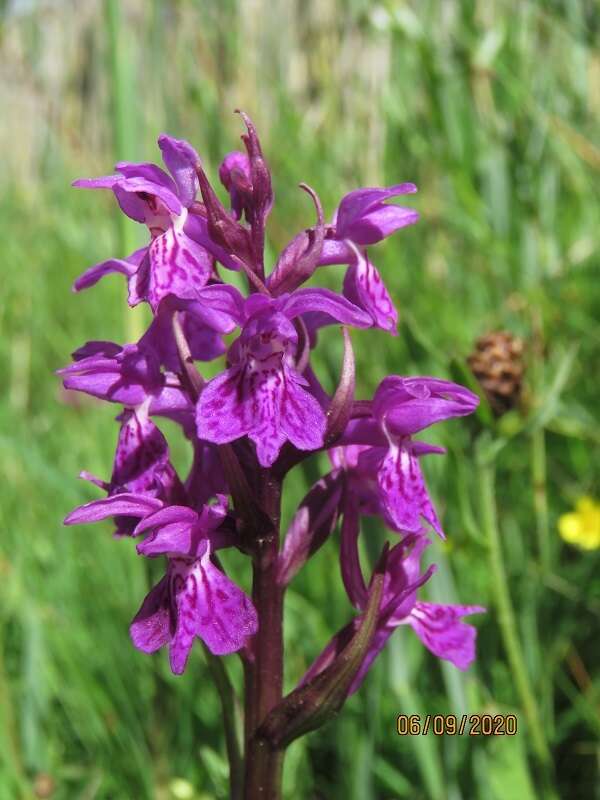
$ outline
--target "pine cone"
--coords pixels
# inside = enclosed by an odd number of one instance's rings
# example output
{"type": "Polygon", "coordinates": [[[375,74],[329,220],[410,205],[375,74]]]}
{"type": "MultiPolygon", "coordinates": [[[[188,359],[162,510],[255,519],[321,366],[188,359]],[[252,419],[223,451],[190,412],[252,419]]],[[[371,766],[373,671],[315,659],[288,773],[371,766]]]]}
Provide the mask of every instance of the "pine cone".
{"type": "Polygon", "coordinates": [[[489,332],[475,342],[475,349],[468,359],[469,366],[482,387],[495,415],[500,416],[520,404],[524,368],[523,357],[524,345],[523,340],[506,331],[489,332]]]}

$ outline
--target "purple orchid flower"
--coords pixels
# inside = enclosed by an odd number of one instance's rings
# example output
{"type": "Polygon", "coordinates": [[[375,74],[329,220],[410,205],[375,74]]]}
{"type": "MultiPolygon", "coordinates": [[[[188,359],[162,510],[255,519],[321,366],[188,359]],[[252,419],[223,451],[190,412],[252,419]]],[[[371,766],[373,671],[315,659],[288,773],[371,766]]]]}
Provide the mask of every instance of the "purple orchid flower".
{"type": "Polygon", "coordinates": [[[95,341],[86,343],[83,347],[73,353],[74,363],[56,372],[63,377],[63,384],[66,389],[83,392],[97,398],[131,407],[137,407],[150,400],[148,411],[151,416],[163,416],[180,424],[189,439],[194,429],[194,407],[179,377],[174,373],[160,371],[159,355],[151,348],[140,344],[121,346],[112,342],[95,341]]]}
{"type": "Polygon", "coordinates": [[[418,460],[420,456],[431,453],[444,453],[445,449],[412,440],[412,435],[439,421],[472,413],[479,403],[479,398],[467,389],[455,383],[428,377],[412,377],[388,376],[379,386],[372,402],[372,416],[351,420],[339,444],[370,445],[350,454],[350,479],[366,481],[372,492],[375,477],[378,491],[371,501],[373,508],[380,504],[380,511],[389,526],[396,531],[417,533],[422,530],[422,519],[429,523],[439,536],[445,538],[439,519],[428,493],[418,460]]]}
{"type": "Polygon", "coordinates": [[[120,415],[121,427],[114,459],[113,471],[110,481],[106,482],[85,471],[79,476],[106,490],[108,497],[103,499],[92,501],[77,508],[66,517],[65,524],[78,524],[97,521],[115,516],[116,529],[115,536],[131,535],[139,519],[156,510],[166,503],[182,501],[185,496],[185,491],[169,459],[169,449],[165,437],[149,418],[145,406],[134,410],[126,410],[120,415]]]}
{"type": "MultiPolygon", "coordinates": [[[[384,590],[374,636],[368,651],[349,689],[349,695],[358,690],[377,656],[382,650],[395,629],[401,625],[410,625],[426,647],[438,657],[449,661],[462,670],[466,670],[475,658],[476,629],[461,621],[461,617],[475,613],[483,613],[486,609],[480,606],[440,605],[417,601],[417,591],[431,576],[435,569],[434,564],[421,574],[420,559],[423,551],[430,543],[424,536],[409,535],[391,549],[387,558],[384,580],[384,590]]],[[[357,549],[358,529],[357,516],[350,515],[344,518],[340,559],[343,581],[352,604],[361,612],[365,610],[368,594],[361,568],[357,549]]],[[[300,685],[305,684],[329,665],[350,640],[360,625],[361,619],[359,615],[335,635],[302,678],[300,685]]]]}
{"type": "Polygon", "coordinates": [[[425,452],[441,452],[436,448],[412,441],[411,436],[436,422],[472,413],[479,405],[479,398],[467,389],[455,383],[428,377],[403,378],[398,376],[390,376],[382,381],[373,399],[373,413],[388,441],[388,449],[378,467],[378,482],[386,513],[398,528],[416,532],[420,526],[420,516],[424,517],[440,536],[444,536],[439,520],[428,494],[418,461],[419,454],[425,452]]]}
{"type": "MultiPolygon", "coordinates": [[[[342,468],[346,476],[347,498],[351,495],[357,500],[356,513],[382,517],[389,528],[399,533],[423,531],[422,519],[429,523],[441,537],[445,538],[434,507],[427,492],[417,459],[426,454],[445,454],[444,448],[416,441],[410,441],[410,454],[414,462],[410,466],[411,484],[406,486],[399,481],[392,485],[382,478],[383,467],[388,451],[387,445],[353,445],[337,448],[329,453],[333,464],[342,468]],[[398,508],[402,509],[402,513],[398,513],[398,508]]],[[[353,432],[360,430],[357,425],[353,432]]]]}
{"type": "Polygon", "coordinates": [[[199,156],[190,144],[163,134],[158,139],[164,162],[172,176],[152,163],[119,162],[115,167],[117,174],[94,179],[78,179],[73,185],[80,188],[111,189],[124,213],[132,219],[147,226],[151,235],[151,243],[123,259],[110,259],[92,267],[77,279],[74,285],[76,291],[92,286],[105,275],[112,272],[119,272],[127,276],[129,288],[129,304],[133,306],[145,299],[155,311],[163,297],[173,294],[182,299],[195,299],[199,290],[206,285],[213,274],[212,256],[205,247],[207,237],[202,237],[202,224],[197,218],[188,225],[188,212],[194,202],[198,188],[196,168],[200,163],[199,156]]]}
{"type": "Polygon", "coordinates": [[[73,353],[73,363],[57,371],[63,378],[63,384],[66,389],[84,392],[93,396],[130,406],[140,405],[150,396],[158,396],[165,384],[165,375],[161,372],[159,358],[152,349],[133,345],[121,346],[113,342],[99,341],[92,341],[87,343],[73,353]]]}
{"type": "Polygon", "coordinates": [[[177,313],[193,359],[212,360],[225,351],[222,335],[234,331],[239,312],[236,303],[241,301],[240,294],[231,286],[214,284],[199,291],[197,300],[180,300],[171,295],[161,301],[151,324],[137,344],[120,345],[104,341],[89,342],[73,353],[74,363],[56,372],[61,375],[66,389],[84,392],[98,398],[136,408],[150,398],[149,414],[167,417],[182,425],[188,438],[194,438],[193,406],[178,374],[181,366],[172,326],[173,315],[177,313]]]}
{"type": "Polygon", "coordinates": [[[322,446],[326,423],[325,413],[316,398],[307,390],[308,382],[296,368],[298,336],[293,320],[306,312],[316,311],[344,324],[367,327],[372,323],[370,317],[348,301],[325,289],[303,289],[272,299],[256,294],[246,300],[239,319],[243,331],[229,351],[231,367],[208,383],[199,398],[197,420],[199,438],[220,444],[232,441],[246,435],[256,444],[259,463],[265,467],[273,465],[286,439],[301,450],[315,450],[322,446]]]}
{"type": "Polygon", "coordinates": [[[200,514],[184,506],[167,507],[145,518],[137,527],[135,534],[149,533],[148,537],[137,546],[138,552],[148,557],[168,556],[167,573],[145,598],[130,627],[131,638],[136,648],[149,654],[168,644],[171,668],[175,674],[183,674],[195,636],[201,638],[213,654],[222,655],[237,651],[245,645],[248,638],[257,632],[258,624],[257,614],[248,596],[232,582],[212,560],[214,551],[231,543],[231,536],[218,531],[226,516],[226,498],[221,497],[216,505],[204,507],[200,514]]]}

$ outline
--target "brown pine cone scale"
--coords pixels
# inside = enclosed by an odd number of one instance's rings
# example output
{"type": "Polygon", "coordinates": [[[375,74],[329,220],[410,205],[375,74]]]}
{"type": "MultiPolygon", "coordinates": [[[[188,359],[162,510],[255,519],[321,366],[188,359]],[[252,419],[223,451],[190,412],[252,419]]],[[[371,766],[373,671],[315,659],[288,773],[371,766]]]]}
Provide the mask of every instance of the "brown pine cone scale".
{"type": "Polygon", "coordinates": [[[519,405],[521,399],[524,368],[523,356],[524,348],[523,340],[506,331],[498,331],[486,334],[477,339],[473,353],[468,358],[469,366],[482,387],[495,415],[500,416],[519,405]]]}

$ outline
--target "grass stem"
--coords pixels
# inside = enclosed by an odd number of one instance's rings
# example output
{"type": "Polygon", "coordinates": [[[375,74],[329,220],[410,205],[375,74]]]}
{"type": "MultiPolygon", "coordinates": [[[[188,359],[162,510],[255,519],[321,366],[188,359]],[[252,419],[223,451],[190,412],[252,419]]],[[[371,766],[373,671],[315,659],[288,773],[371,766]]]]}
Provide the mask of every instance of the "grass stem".
{"type": "Polygon", "coordinates": [[[493,463],[489,462],[479,465],[480,492],[483,528],[488,543],[489,561],[493,592],[498,613],[498,620],[512,675],[527,721],[534,751],[542,765],[547,767],[550,762],[550,754],[543,730],[538,706],[526,668],[507,580],[499,533],[495,493],[495,469],[493,463]]]}

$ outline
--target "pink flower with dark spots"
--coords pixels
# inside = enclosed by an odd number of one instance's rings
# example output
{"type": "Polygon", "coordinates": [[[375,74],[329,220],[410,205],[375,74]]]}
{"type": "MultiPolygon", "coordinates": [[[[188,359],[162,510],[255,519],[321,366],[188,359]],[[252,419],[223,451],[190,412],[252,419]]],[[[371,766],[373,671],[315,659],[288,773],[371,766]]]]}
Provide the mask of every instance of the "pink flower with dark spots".
{"type": "MultiPolygon", "coordinates": [[[[383,595],[377,619],[377,627],[368,651],[350,686],[348,695],[359,689],[369,669],[397,627],[409,624],[426,647],[435,655],[452,663],[461,670],[466,670],[475,658],[476,628],[461,621],[462,616],[486,612],[482,606],[441,605],[417,601],[417,590],[434,574],[434,565],[421,574],[420,561],[423,551],[430,543],[424,536],[409,535],[392,548],[388,554],[385,567],[383,595]]],[[[350,516],[344,519],[340,560],[343,581],[350,600],[361,613],[365,610],[368,594],[360,564],[357,544],[359,531],[356,516],[350,516]]],[[[350,640],[362,621],[360,615],[335,635],[302,678],[301,685],[306,683],[325,669],[350,640]]]]}
{"type": "Polygon", "coordinates": [[[198,434],[200,438],[220,444],[233,441],[247,435],[255,444],[259,463],[266,468],[275,462],[284,443],[288,440],[300,450],[315,450],[322,446],[326,422],[325,414],[318,401],[308,390],[308,383],[296,367],[298,332],[292,320],[306,312],[320,311],[343,323],[367,327],[371,318],[350,302],[328,290],[301,289],[291,294],[269,299],[262,295],[252,295],[245,303],[240,321],[243,326],[240,338],[230,347],[229,356],[232,366],[207,384],[200,396],[197,413],[198,434]]]}
{"type": "Polygon", "coordinates": [[[256,612],[249,598],[222,571],[213,561],[213,554],[217,549],[235,543],[235,533],[219,530],[226,518],[227,509],[225,497],[220,497],[216,505],[205,505],[199,514],[185,506],[169,506],[143,519],[135,530],[135,535],[150,534],[137,547],[139,553],[147,557],[168,556],[167,574],[148,594],[129,628],[134,646],[149,654],[168,644],[172,671],[178,675],[184,671],[195,637],[202,639],[213,654],[222,655],[239,650],[256,631],[258,623],[256,612]]]}
{"type": "Polygon", "coordinates": [[[95,179],[78,179],[73,185],[80,188],[107,188],[112,190],[123,212],[132,219],[147,226],[151,236],[149,245],[136,251],[124,259],[110,259],[92,267],[77,279],[74,285],[76,291],[92,286],[109,272],[120,272],[127,277],[129,288],[129,304],[133,306],[145,300],[156,310],[162,298],[171,293],[182,299],[194,299],[213,275],[213,257],[194,235],[198,228],[198,222],[187,225],[189,210],[194,202],[198,188],[196,168],[201,160],[190,144],[163,134],[157,140],[170,175],[154,164],[121,162],[116,165],[116,174],[95,179]]]}

